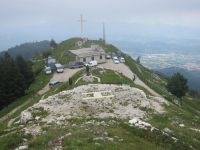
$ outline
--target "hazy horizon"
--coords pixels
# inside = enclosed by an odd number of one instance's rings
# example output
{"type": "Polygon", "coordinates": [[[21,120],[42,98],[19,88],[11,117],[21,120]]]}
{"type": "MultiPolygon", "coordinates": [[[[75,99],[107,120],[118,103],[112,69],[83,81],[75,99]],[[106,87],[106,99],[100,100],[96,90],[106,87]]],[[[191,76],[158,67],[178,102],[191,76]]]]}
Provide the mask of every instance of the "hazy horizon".
{"type": "Polygon", "coordinates": [[[178,40],[200,40],[199,33],[200,35],[200,1],[196,0],[171,0],[167,1],[153,0],[125,0],[122,2],[117,2],[113,0],[108,1],[104,0],[100,1],[94,0],[87,0],[83,1],[77,0],[71,0],[67,1],[63,0],[45,0],[41,1],[37,0],[17,0],[13,1],[9,0],[1,0],[0,3],[0,51],[5,50],[13,46],[26,42],[46,40],[53,38],[58,42],[72,37],[76,37],[80,36],[80,24],[78,21],[81,13],[87,21],[84,24],[84,36],[97,39],[102,37],[102,22],[105,22],[106,28],[106,37],[108,42],[124,41],[127,42],[159,40],[171,39],[178,40]]]}

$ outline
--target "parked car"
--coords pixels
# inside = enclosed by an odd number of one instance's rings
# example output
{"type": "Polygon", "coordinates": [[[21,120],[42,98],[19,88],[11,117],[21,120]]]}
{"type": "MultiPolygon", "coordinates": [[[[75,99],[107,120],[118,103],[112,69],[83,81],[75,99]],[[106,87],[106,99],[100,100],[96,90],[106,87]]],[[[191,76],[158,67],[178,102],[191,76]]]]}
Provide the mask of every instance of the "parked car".
{"type": "Polygon", "coordinates": [[[97,66],[97,61],[95,60],[91,61],[89,63],[85,64],[85,66],[94,67],[92,66],[97,66]]]}
{"type": "Polygon", "coordinates": [[[125,63],[125,59],[122,57],[119,58],[120,63],[125,63]]]}
{"type": "Polygon", "coordinates": [[[51,74],[52,72],[51,67],[45,67],[45,73],[47,74],[51,74]]]}
{"type": "Polygon", "coordinates": [[[49,88],[52,88],[57,85],[61,83],[62,82],[56,80],[49,83],[49,88]]]}
{"type": "Polygon", "coordinates": [[[57,73],[63,73],[64,71],[63,66],[60,64],[55,64],[55,68],[56,66],[57,73]]]}
{"type": "Polygon", "coordinates": [[[119,64],[120,63],[118,58],[115,56],[114,58],[113,56],[113,61],[115,64],[119,64]]]}
{"type": "Polygon", "coordinates": [[[80,68],[84,67],[84,63],[82,62],[72,62],[74,63],[70,63],[68,67],[71,69],[80,68]]]}

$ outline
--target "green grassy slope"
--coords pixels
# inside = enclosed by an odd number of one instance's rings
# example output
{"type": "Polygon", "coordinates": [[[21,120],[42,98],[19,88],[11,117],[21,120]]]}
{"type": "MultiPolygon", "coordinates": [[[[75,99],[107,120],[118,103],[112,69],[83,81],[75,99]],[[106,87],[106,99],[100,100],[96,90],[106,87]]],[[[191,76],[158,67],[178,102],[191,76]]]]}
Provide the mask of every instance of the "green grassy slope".
{"type": "MultiPolygon", "coordinates": [[[[128,120],[121,120],[113,119],[117,124],[110,124],[110,119],[104,119],[90,118],[98,122],[104,122],[110,126],[89,125],[82,128],[81,125],[88,120],[86,118],[69,120],[67,125],[61,128],[57,126],[48,127],[41,124],[42,128],[47,132],[37,137],[26,136],[20,132],[20,128],[16,130],[18,132],[10,133],[9,135],[1,137],[3,135],[10,132],[3,130],[7,128],[7,124],[10,119],[19,115],[21,111],[35,103],[42,97],[35,94],[50,81],[51,76],[47,76],[40,70],[45,66],[45,60],[41,62],[33,62],[33,69],[40,72],[35,81],[27,92],[27,97],[23,97],[2,111],[0,111],[0,116],[4,115],[19,105],[28,100],[30,100],[30,102],[10,117],[4,122],[0,123],[0,149],[13,149],[23,143],[23,138],[29,139],[28,140],[29,149],[48,149],[57,143],[58,138],[68,133],[72,133],[72,136],[63,138],[63,145],[64,149],[131,149],[143,149],[147,150],[162,149],[199,149],[200,145],[200,133],[191,129],[191,128],[200,129],[200,98],[191,96],[189,94],[182,99],[182,106],[175,105],[172,103],[168,106],[165,106],[167,112],[163,115],[150,113],[147,121],[160,130],[167,128],[172,131],[171,135],[179,140],[175,143],[168,137],[159,132],[152,132],[148,130],[147,131],[136,127],[131,127],[127,124],[128,120]],[[105,140],[94,140],[95,137],[102,137],[105,132],[107,132],[109,137],[113,137],[113,141],[105,140]],[[179,124],[184,124],[186,127],[180,127],[179,124]],[[123,142],[119,140],[123,138],[123,142]],[[76,124],[76,127],[71,125],[76,124]]],[[[137,63],[129,56],[125,54],[126,64],[139,78],[151,88],[171,102],[173,101],[178,98],[170,94],[166,89],[167,79],[154,73],[150,70],[137,63]]],[[[52,54],[60,63],[65,64],[76,59],[69,51],[69,50],[78,48],[76,42],[81,39],[73,38],[68,40],[61,42],[56,49],[48,49],[52,54]]],[[[101,74],[99,69],[92,70],[92,74],[101,78],[101,83],[114,84],[127,84],[134,87],[138,87],[133,82],[122,75],[109,70],[107,70],[101,74]]],[[[57,93],[63,90],[67,90],[88,83],[81,81],[74,85],[69,85],[69,83],[63,83],[45,93],[44,98],[57,93]]],[[[92,40],[88,40],[82,47],[88,47],[92,44],[99,44],[108,52],[115,52],[119,50],[111,45],[104,45],[103,41],[92,40]]],[[[73,83],[81,76],[85,73],[85,70],[81,70],[72,77],[73,83]]],[[[36,59],[43,59],[41,55],[37,55],[36,59]]],[[[97,81],[93,82],[97,84],[97,81]]]]}
{"type": "MultiPolygon", "coordinates": [[[[50,52],[53,57],[57,59],[56,60],[62,64],[66,64],[70,62],[75,60],[75,56],[71,53],[70,54],[69,50],[74,50],[80,48],[79,46],[78,48],[77,42],[81,40],[80,38],[72,38],[67,40],[66,40],[58,44],[57,48],[53,49],[50,48],[46,50],[46,51],[50,52]]],[[[114,46],[109,44],[107,44],[106,45],[102,42],[104,41],[96,40],[88,40],[81,46],[84,48],[90,47],[92,45],[97,44],[103,47],[106,52],[115,52],[119,50],[114,46]]],[[[38,59],[42,59],[42,55],[38,55],[37,57],[38,59]]]]}

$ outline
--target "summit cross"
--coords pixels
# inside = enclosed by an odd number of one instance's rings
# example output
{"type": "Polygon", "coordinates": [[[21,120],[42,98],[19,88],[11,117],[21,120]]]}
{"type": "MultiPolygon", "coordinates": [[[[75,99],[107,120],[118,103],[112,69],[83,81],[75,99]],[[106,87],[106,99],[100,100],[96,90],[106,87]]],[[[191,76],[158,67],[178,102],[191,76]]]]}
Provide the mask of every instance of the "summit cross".
{"type": "Polygon", "coordinates": [[[80,25],[81,29],[81,36],[83,39],[83,23],[87,21],[83,19],[83,15],[81,13],[80,18],[81,19],[77,21],[79,21],[81,26],[80,25]]]}

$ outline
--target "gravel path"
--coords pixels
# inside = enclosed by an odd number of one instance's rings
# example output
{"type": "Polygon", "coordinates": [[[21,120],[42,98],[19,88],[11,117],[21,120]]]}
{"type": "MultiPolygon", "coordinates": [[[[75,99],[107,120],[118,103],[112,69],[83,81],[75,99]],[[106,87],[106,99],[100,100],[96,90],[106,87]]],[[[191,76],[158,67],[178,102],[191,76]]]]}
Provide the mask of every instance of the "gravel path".
{"type": "MultiPolygon", "coordinates": [[[[54,73],[53,77],[51,78],[50,82],[53,81],[57,80],[58,81],[63,82],[67,82],[69,79],[71,77],[79,71],[81,70],[81,68],[75,69],[71,69],[65,68],[63,73],[54,73]]],[[[47,84],[43,89],[38,92],[39,95],[41,95],[45,93],[49,90],[49,85],[47,84]]]]}
{"type": "Polygon", "coordinates": [[[134,74],[136,78],[134,82],[136,82],[134,83],[143,87],[147,90],[152,94],[155,96],[163,97],[161,95],[157,93],[149,87],[141,80],[137,77],[137,75],[132,72],[128,66],[127,66],[123,63],[118,64],[114,64],[112,60],[108,60],[107,63],[103,64],[100,64],[99,67],[104,67],[102,68],[113,70],[123,74],[125,76],[132,80],[134,76],[134,74]]]}

